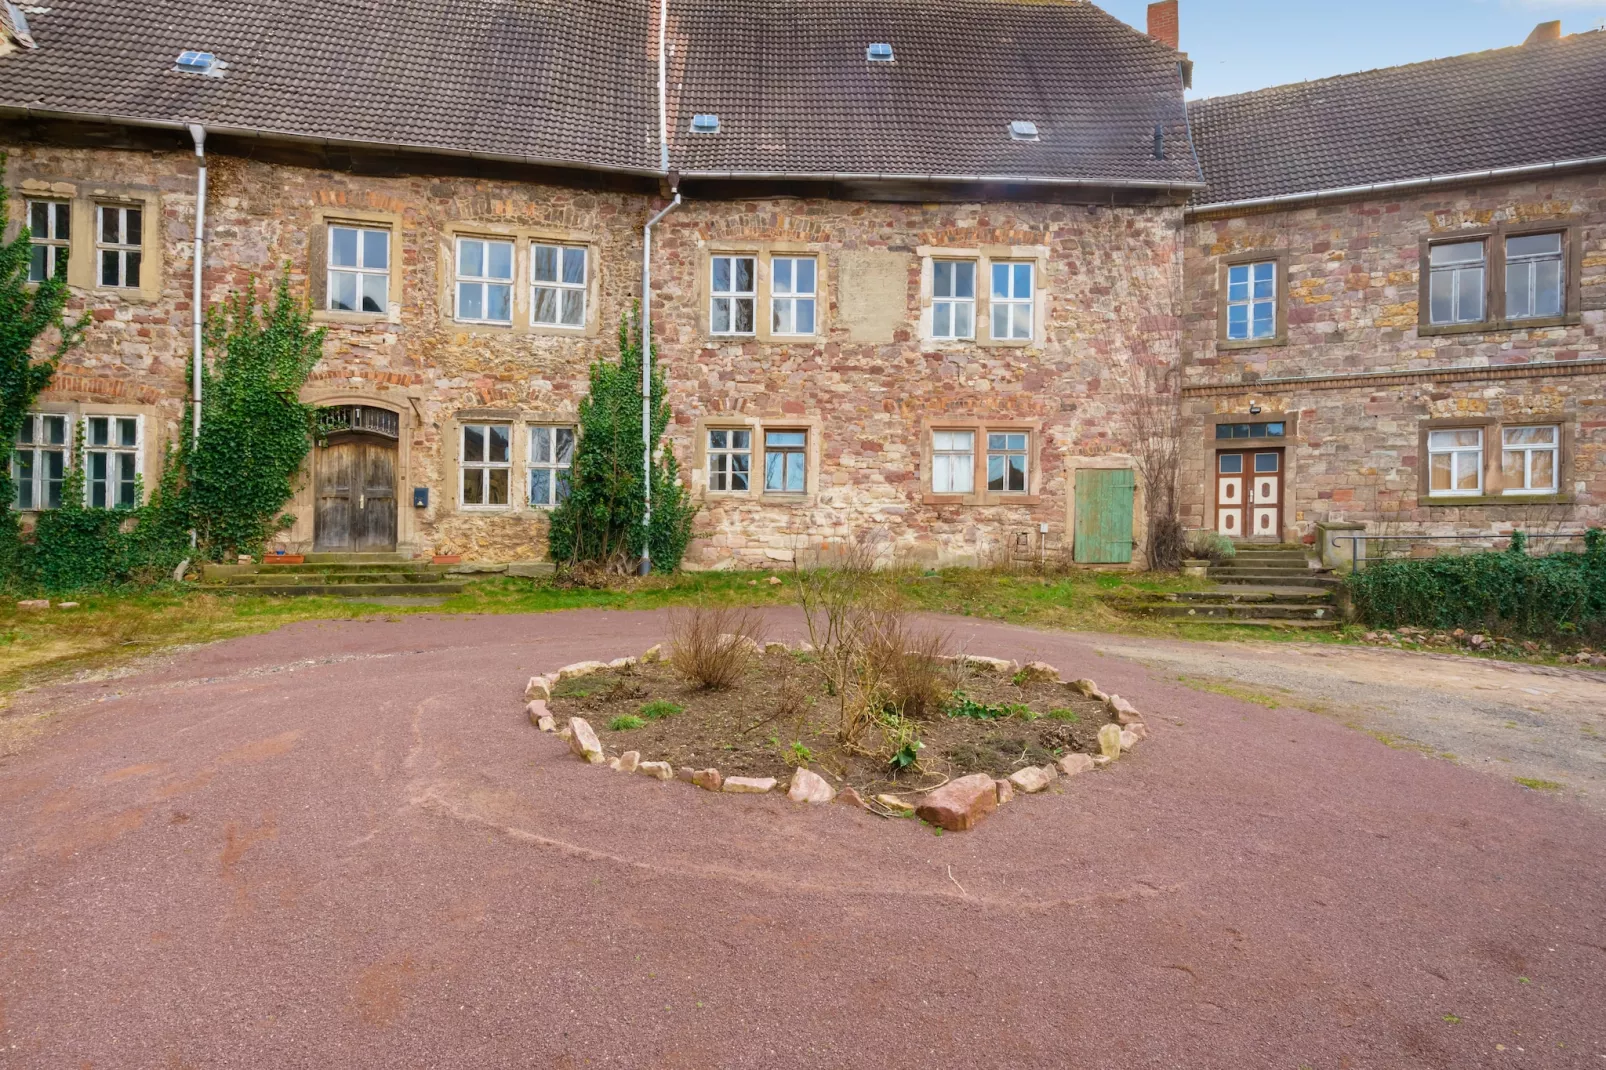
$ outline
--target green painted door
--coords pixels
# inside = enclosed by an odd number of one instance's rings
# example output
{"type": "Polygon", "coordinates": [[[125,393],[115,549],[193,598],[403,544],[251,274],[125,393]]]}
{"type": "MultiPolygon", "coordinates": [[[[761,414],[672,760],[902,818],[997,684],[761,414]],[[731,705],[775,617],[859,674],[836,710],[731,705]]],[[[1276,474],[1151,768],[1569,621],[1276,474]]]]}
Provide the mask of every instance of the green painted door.
{"type": "Polygon", "coordinates": [[[1129,563],[1132,559],[1135,479],[1131,469],[1079,469],[1076,474],[1075,505],[1074,560],[1079,563],[1129,563]]]}

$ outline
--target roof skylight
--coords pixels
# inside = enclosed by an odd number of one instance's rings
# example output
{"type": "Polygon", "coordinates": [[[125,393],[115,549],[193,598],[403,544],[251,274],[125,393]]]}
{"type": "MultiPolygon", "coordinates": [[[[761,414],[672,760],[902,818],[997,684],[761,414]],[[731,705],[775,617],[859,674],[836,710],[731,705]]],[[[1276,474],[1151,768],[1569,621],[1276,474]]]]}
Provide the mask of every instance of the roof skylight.
{"type": "Polygon", "coordinates": [[[1014,120],[1009,125],[1009,133],[1012,140],[1035,141],[1039,140],[1039,133],[1035,122],[1024,120],[1014,120]]]}
{"type": "Polygon", "coordinates": [[[212,53],[198,50],[185,50],[178,57],[173,68],[176,72],[199,74],[211,77],[222,77],[226,65],[212,53]]]}
{"type": "Polygon", "coordinates": [[[866,60],[872,62],[890,63],[894,61],[894,51],[891,43],[880,42],[869,44],[866,49],[866,60]]]}
{"type": "Polygon", "coordinates": [[[699,113],[692,117],[690,129],[693,134],[713,134],[720,131],[720,120],[718,114],[706,113],[699,113]]]}

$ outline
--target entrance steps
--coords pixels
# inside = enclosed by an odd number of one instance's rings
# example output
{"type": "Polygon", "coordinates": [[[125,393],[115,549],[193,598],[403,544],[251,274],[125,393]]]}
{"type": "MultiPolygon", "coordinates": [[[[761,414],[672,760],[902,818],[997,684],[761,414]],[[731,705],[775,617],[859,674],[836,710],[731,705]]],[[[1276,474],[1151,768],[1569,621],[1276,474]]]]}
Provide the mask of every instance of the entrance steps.
{"type": "Polygon", "coordinates": [[[1217,584],[1206,590],[1156,595],[1120,604],[1124,610],[1146,616],[1190,622],[1310,629],[1334,629],[1340,624],[1335,594],[1342,581],[1326,570],[1313,567],[1302,545],[1238,545],[1235,556],[1209,567],[1206,575],[1217,584]]]}
{"type": "Polygon", "coordinates": [[[307,555],[303,563],[275,564],[270,555],[264,563],[233,566],[207,565],[203,571],[205,580],[211,586],[233,593],[282,596],[325,596],[352,599],[396,596],[446,598],[465,589],[467,581],[448,574],[447,567],[421,562],[393,553],[324,553],[307,555]]]}

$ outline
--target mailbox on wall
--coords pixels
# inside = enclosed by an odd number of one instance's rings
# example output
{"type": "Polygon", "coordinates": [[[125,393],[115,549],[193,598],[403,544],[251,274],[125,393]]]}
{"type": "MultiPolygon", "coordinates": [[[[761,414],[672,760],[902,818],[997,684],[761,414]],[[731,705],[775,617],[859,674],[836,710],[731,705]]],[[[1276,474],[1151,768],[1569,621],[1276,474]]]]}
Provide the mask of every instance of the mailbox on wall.
{"type": "Polygon", "coordinates": [[[429,491],[427,487],[415,487],[413,490],[413,504],[414,508],[422,509],[428,507],[429,491]]]}

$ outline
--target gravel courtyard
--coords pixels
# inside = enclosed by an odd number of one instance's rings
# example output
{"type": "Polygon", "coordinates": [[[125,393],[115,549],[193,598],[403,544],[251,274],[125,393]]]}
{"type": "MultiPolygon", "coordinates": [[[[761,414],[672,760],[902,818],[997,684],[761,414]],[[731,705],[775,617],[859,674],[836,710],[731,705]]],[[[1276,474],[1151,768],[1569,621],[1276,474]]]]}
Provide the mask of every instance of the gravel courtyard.
{"type": "MultiPolygon", "coordinates": [[[[1332,652],[1143,641],[950,620],[955,638],[974,652],[1046,660],[1130,698],[1151,717],[1152,739],[1108,770],[1060,781],[1053,794],[1016,800],[973,832],[951,835],[837,806],[803,809],[779,797],[721,796],[583,765],[523,720],[520,694],[530,673],[584,658],[637,653],[662,637],[662,614],[582,611],[555,614],[308,623],[150,661],[133,671],[19,695],[9,715],[53,712],[44,733],[0,766],[0,1067],[943,1067],[1606,1068],[1606,833],[1599,751],[1581,727],[1606,710],[1606,685],[1584,676],[1487,676],[1508,671],[1392,654],[1388,664],[1294,677],[1332,652]],[[1583,742],[1529,747],[1504,764],[1457,740],[1499,739],[1500,710],[1536,705],[1583,742]],[[1552,771],[1565,790],[1536,793],[1511,780],[1552,771]]],[[[797,636],[795,617],[775,614],[778,637],[797,636]]]]}

